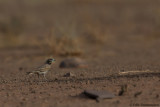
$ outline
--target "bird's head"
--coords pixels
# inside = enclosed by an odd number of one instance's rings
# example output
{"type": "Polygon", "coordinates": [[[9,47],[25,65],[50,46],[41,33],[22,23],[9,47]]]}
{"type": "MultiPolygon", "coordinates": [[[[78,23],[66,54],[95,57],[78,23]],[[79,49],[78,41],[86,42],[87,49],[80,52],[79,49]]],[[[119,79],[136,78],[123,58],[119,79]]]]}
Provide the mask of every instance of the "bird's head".
{"type": "Polygon", "coordinates": [[[46,63],[47,64],[51,65],[52,63],[56,61],[55,59],[51,58],[47,60],[46,63]]]}

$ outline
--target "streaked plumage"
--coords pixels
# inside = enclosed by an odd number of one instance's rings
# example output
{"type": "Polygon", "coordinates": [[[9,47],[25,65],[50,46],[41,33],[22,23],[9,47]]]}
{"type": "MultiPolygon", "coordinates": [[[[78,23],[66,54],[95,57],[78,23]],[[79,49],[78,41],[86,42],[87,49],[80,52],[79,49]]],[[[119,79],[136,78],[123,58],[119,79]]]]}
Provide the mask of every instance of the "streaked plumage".
{"type": "Polygon", "coordinates": [[[28,75],[33,74],[37,74],[39,78],[40,75],[43,75],[46,80],[45,74],[46,76],[46,74],[51,68],[52,61],[53,62],[57,60],[53,59],[48,59],[45,63],[45,64],[41,66],[30,72],[27,72],[28,75]]]}

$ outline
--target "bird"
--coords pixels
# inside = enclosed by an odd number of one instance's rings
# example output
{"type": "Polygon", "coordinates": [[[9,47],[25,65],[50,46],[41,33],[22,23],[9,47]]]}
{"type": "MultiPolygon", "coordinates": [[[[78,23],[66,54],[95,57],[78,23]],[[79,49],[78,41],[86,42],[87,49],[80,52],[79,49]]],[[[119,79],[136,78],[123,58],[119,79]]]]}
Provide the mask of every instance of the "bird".
{"type": "Polygon", "coordinates": [[[44,79],[47,80],[45,74],[46,76],[46,72],[47,74],[51,68],[52,63],[56,61],[54,58],[50,58],[48,59],[47,59],[45,63],[43,63],[45,64],[41,66],[30,72],[27,72],[27,75],[37,74],[38,75],[38,79],[40,75],[43,75],[44,79]]]}

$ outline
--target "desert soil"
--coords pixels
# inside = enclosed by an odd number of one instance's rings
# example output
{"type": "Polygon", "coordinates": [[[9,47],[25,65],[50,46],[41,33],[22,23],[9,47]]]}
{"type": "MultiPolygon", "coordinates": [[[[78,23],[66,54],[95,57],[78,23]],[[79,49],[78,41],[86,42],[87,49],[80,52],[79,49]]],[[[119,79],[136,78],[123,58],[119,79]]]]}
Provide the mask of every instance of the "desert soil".
{"type": "Polygon", "coordinates": [[[51,71],[47,74],[48,82],[42,80],[44,79],[39,79],[35,76],[27,76],[26,72],[30,71],[34,68],[42,64],[49,56],[39,49],[31,49],[33,48],[25,49],[21,48],[9,49],[1,49],[0,52],[0,106],[3,107],[76,107],[74,106],[81,107],[98,107],[96,106],[102,107],[106,106],[115,107],[119,106],[119,107],[142,106],[142,105],[151,107],[152,106],[156,107],[160,106],[160,60],[159,40],[155,40],[152,42],[148,42],[140,39],[140,40],[127,39],[119,37],[114,42],[99,46],[89,50],[83,55],[79,57],[83,59],[88,63],[88,68],[69,68],[63,69],[59,68],[60,62],[66,57],[62,57],[53,54],[54,58],[57,60],[55,64],[53,64],[51,71]],[[105,90],[115,94],[115,98],[111,99],[105,99],[97,103],[96,100],[88,98],[81,94],[85,89],[100,90],[105,90]],[[152,71],[152,73],[148,73],[125,75],[119,75],[118,73],[121,71],[144,71],[147,70],[152,71]],[[119,92],[121,91],[121,87],[127,85],[127,91],[126,89],[123,95],[119,96],[119,92]],[[76,76],[72,77],[64,77],[64,75],[69,72],[73,73],[76,76]]]}

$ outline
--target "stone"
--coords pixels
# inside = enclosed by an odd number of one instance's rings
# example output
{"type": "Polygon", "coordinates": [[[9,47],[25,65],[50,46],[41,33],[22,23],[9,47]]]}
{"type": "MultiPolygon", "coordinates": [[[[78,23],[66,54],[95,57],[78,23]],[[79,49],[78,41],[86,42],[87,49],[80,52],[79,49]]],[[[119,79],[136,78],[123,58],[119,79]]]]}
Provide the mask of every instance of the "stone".
{"type": "Polygon", "coordinates": [[[103,91],[91,90],[85,90],[83,93],[87,96],[91,98],[96,99],[98,101],[101,99],[111,99],[115,97],[115,95],[107,91],[103,91]]]}
{"type": "Polygon", "coordinates": [[[126,84],[121,86],[121,90],[119,92],[119,96],[121,96],[125,94],[128,90],[128,85],[126,84]]]}
{"type": "Polygon", "coordinates": [[[134,97],[137,97],[142,94],[142,91],[138,92],[137,91],[134,95],[134,97]]]}
{"type": "Polygon", "coordinates": [[[87,65],[85,61],[79,58],[68,58],[64,60],[60,63],[59,67],[62,68],[82,68],[80,67],[84,68],[82,67],[87,67],[87,65]]]}
{"type": "Polygon", "coordinates": [[[72,73],[70,72],[68,73],[67,73],[63,76],[66,77],[74,77],[76,76],[72,73]]]}

